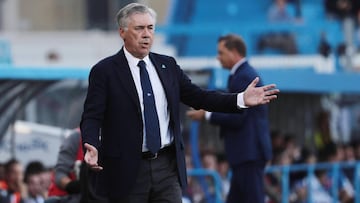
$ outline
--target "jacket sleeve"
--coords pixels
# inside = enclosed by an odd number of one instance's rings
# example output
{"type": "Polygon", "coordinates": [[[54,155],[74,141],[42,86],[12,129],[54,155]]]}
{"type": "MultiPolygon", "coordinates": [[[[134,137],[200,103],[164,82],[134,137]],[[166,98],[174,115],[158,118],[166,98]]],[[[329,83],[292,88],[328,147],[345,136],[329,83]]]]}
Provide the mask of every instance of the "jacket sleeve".
{"type": "Polygon", "coordinates": [[[248,111],[249,110],[245,109],[240,113],[221,113],[215,112],[211,113],[210,122],[212,124],[218,125],[221,127],[229,128],[234,129],[241,128],[242,124],[248,113],[248,111]]]}
{"type": "Polygon", "coordinates": [[[106,75],[104,70],[101,70],[105,67],[100,65],[95,65],[90,72],[89,79],[88,89],[86,98],[84,104],[84,110],[82,115],[82,119],[80,124],[81,132],[83,143],[89,143],[99,149],[100,143],[99,139],[100,135],[100,131],[104,117],[106,106],[106,75]]]}

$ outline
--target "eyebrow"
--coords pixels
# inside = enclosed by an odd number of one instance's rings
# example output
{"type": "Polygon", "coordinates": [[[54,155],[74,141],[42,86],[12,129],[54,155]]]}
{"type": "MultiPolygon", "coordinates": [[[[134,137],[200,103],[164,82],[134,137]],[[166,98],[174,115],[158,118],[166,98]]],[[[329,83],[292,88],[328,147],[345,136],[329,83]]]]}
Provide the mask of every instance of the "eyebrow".
{"type": "Polygon", "coordinates": [[[155,26],[152,24],[148,25],[138,25],[133,27],[138,28],[143,28],[148,27],[146,28],[153,27],[155,26]]]}

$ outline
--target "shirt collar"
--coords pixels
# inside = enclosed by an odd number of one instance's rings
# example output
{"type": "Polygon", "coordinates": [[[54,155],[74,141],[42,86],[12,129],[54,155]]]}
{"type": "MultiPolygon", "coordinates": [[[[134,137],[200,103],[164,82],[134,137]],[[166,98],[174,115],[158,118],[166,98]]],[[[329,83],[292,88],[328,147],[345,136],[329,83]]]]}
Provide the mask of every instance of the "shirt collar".
{"type": "Polygon", "coordinates": [[[232,68],[230,72],[231,75],[235,74],[235,73],[239,67],[247,61],[247,60],[245,57],[243,58],[236,63],[232,68]]]}
{"type": "Polygon", "coordinates": [[[128,51],[125,47],[124,45],[123,50],[124,48],[124,53],[130,67],[130,68],[133,67],[137,67],[138,62],[141,60],[143,60],[148,66],[151,62],[150,61],[149,55],[146,56],[142,59],[137,58],[135,57],[129,52],[128,51]]]}

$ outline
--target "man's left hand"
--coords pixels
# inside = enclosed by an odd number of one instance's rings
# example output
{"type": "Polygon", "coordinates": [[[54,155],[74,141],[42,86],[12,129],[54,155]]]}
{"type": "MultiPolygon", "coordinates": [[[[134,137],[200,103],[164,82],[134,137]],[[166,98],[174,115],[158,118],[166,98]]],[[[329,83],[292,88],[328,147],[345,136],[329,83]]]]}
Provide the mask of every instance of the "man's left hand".
{"type": "Polygon", "coordinates": [[[267,85],[259,87],[255,87],[259,81],[259,77],[256,77],[249,85],[244,92],[244,102],[247,107],[270,103],[269,102],[272,100],[277,98],[276,94],[280,92],[279,89],[275,89],[277,85],[273,84],[267,85]]]}

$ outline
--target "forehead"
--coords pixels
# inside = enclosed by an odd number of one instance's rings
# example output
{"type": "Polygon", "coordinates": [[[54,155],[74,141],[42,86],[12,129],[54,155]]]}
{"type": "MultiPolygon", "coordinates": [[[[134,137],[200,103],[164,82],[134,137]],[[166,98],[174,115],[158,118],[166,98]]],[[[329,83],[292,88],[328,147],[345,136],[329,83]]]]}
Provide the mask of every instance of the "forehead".
{"type": "Polygon", "coordinates": [[[10,167],[10,172],[18,171],[22,171],[22,165],[18,163],[14,164],[10,167]]]}
{"type": "Polygon", "coordinates": [[[138,26],[142,25],[143,26],[154,25],[155,21],[155,19],[148,13],[135,13],[130,16],[129,17],[130,20],[129,23],[130,26],[138,26]]]}
{"type": "Polygon", "coordinates": [[[29,176],[29,181],[32,182],[40,182],[41,180],[41,179],[40,175],[36,174],[33,174],[29,176]]]}

